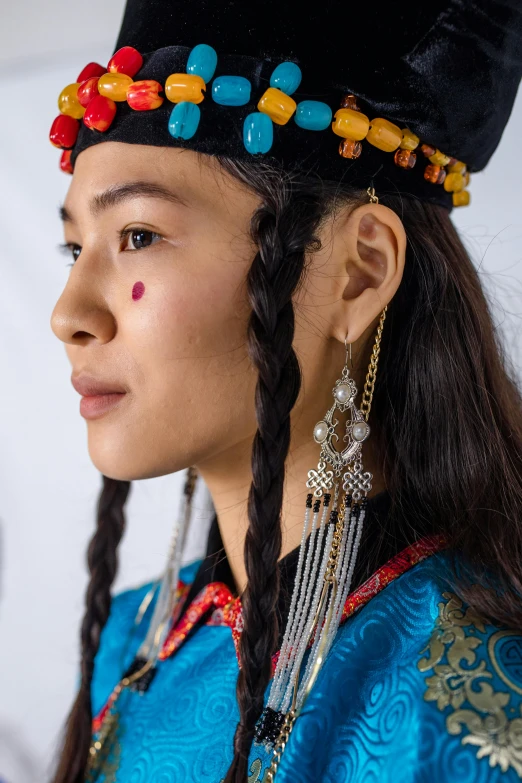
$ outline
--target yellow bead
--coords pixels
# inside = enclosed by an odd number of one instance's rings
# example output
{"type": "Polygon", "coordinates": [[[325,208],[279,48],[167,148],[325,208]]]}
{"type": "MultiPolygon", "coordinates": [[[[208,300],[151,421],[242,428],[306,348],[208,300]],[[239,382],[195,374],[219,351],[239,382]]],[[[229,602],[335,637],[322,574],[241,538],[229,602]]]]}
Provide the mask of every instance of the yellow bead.
{"type": "Polygon", "coordinates": [[[347,108],[341,108],[335,113],[332,128],[335,134],[347,139],[355,141],[359,141],[365,138],[368,132],[369,126],[369,118],[361,112],[347,108]]]}
{"type": "Polygon", "coordinates": [[[414,133],[407,128],[403,128],[402,131],[402,140],[400,144],[401,149],[410,150],[410,151],[415,150],[418,146],[421,140],[414,133]]]}
{"type": "Polygon", "coordinates": [[[259,111],[265,113],[271,118],[273,122],[279,125],[283,125],[287,123],[296,110],[297,105],[293,98],[276,88],[269,87],[265,92],[259,101],[257,107],[259,111]]]}
{"type": "Polygon", "coordinates": [[[457,161],[457,162],[449,166],[448,171],[451,173],[458,173],[464,175],[466,172],[466,168],[467,170],[466,164],[460,161],[457,161]]]}
{"type": "Polygon", "coordinates": [[[391,152],[396,150],[399,146],[403,138],[403,134],[401,130],[398,126],[387,120],[382,118],[377,118],[372,121],[366,138],[372,145],[385,152],[391,152]]]}
{"type": "Polygon", "coordinates": [[[429,157],[430,162],[438,166],[443,166],[441,167],[447,166],[450,161],[450,157],[442,153],[437,149],[435,153],[429,157]]]}
{"type": "Polygon", "coordinates": [[[464,188],[468,186],[470,181],[470,173],[466,171],[463,175],[464,181],[464,188]]]}
{"type": "Polygon", "coordinates": [[[464,182],[464,178],[462,174],[455,172],[451,172],[453,173],[449,173],[444,181],[444,187],[446,191],[450,192],[454,192],[463,190],[465,186],[464,182]]]}
{"type": "Polygon", "coordinates": [[[123,73],[114,72],[114,73],[109,72],[100,77],[98,83],[98,93],[117,102],[126,101],[127,97],[127,88],[133,83],[133,79],[129,76],[123,73]]]}
{"type": "Polygon", "coordinates": [[[198,104],[204,101],[206,85],[203,79],[198,74],[188,74],[176,73],[169,76],[165,83],[165,94],[168,100],[174,103],[188,102],[198,104]]]}
{"type": "Polygon", "coordinates": [[[466,189],[461,191],[453,193],[453,205],[456,207],[461,206],[465,206],[469,205],[470,201],[470,193],[466,189]]]}
{"type": "Polygon", "coordinates": [[[72,83],[65,87],[60,94],[58,100],[58,106],[61,113],[72,117],[78,120],[82,118],[85,112],[85,108],[79,103],[77,96],[77,91],[80,84],[78,83],[72,83]]]}

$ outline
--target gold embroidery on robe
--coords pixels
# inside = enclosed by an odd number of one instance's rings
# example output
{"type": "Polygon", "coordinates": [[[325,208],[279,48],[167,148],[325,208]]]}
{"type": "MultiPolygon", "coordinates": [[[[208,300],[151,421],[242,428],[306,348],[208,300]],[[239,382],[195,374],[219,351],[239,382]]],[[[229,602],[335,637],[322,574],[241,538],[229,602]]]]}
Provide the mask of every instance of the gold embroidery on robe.
{"type": "Polygon", "coordinates": [[[511,766],[522,779],[522,703],[517,709],[510,707],[508,711],[516,716],[508,719],[507,708],[511,699],[511,693],[494,689],[491,683],[493,672],[488,667],[489,663],[503,681],[516,693],[522,693],[521,683],[516,683],[496,657],[495,648],[499,642],[507,641],[517,646],[516,651],[522,648],[522,637],[509,631],[500,631],[489,638],[486,660],[478,660],[476,650],[487,643],[473,634],[477,631],[484,634],[486,630],[480,617],[470,608],[464,610],[462,601],[452,593],[446,592],[442,594],[446,601],[439,603],[439,614],[430,642],[419,654],[428,652],[428,656],[419,660],[417,665],[420,672],[432,674],[425,678],[427,689],[424,695],[426,701],[434,701],[441,712],[449,706],[453,710],[446,716],[446,728],[451,735],[458,736],[466,729],[470,732],[462,737],[461,742],[479,747],[476,753],[478,759],[487,757],[491,768],[498,766],[505,773],[511,766]]]}

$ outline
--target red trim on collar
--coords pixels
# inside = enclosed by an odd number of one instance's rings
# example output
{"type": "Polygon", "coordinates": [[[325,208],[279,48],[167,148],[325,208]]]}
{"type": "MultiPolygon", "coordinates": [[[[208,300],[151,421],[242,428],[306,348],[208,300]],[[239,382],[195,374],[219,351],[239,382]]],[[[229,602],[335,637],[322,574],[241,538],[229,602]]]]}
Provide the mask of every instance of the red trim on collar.
{"type": "MultiPolygon", "coordinates": [[[[243,624],[241,601],[239,597],[234,598],[228,587],[221,582],[213,582],[204,587],[169,633],[159,655],[160,660],[166,659],[182,646],[188,634],[207,612],[214,608],[205,625],[226,626],[231,629],[235,648],[239,663],[239,645],[243,624]]],[[[341,624],[366,604],[390,583],[421,561],[445,548],[448,544],[443,536],[438,535],[424,538],[408,547],[392,558],[372,575],[367,581],[348,596],[342,613],[341,624]]],[[[272,664],[274,669],[279,653],[273,656],[272,664]]]]}

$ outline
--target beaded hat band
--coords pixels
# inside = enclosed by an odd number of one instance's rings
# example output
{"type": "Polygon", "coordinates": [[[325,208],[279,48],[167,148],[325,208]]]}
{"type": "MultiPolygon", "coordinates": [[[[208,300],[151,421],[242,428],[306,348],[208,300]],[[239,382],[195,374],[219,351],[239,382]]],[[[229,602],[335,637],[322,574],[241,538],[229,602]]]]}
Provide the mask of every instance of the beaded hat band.
{"type": "MultiPolygon", "coordinates": [[[[243,145],[248,155],[267,156],[274,143],[274,126],[285,127],[291,122],[307,133],[327,133],[331,154],[337,154],[346,160],[358,160],[363,153],[363,139],[382,153],[392,153],[395,165],[409,172],[417,163],[418,151],[426,160],[422,178],[430,184],[442,186],[452,197],[453,206],[469,205],[470,195],[466,188],[470,179],[466,164],[421,141],[413,131],[381,117],[371,119],[361,109],[355,95],[341,95],[337,109],[324,100],[294,98],[303,78],[301,67],[292,61],[284,61],[274,67],[266,85],[259,73],[257,80],[238,74],[215,75],[218,62],[217,50],[206,44],[199,44],[189,51],[184,72],[173,72],[161,81],[155,78],[137,78],[144,65],[144,58],[134,47],[121,47],[110,60],[106,68],[96,63],[87,64],[74,82],[63,88],[58,100],[60,113],[52,123],[50,141],[63,150],[60,164],[63,171],[72,173],[76,147],[81,126],[94,134],[106,134],[114,123],[122,104],[133,113],[155,112],[166,104],[170,108],[164,129],[173,140],[190,141],[198,132],[205,107],[199,108],[205,98],[219,108],[255,105],[256,111],[250,111],[241,119],[243,145]],[[343,140],[334,145],[335,135],[343,140]],[[258,85],[262,90],[255,95],[258,85]]],[[[237,121],[229,130],[238,133],[237,121]]]]}

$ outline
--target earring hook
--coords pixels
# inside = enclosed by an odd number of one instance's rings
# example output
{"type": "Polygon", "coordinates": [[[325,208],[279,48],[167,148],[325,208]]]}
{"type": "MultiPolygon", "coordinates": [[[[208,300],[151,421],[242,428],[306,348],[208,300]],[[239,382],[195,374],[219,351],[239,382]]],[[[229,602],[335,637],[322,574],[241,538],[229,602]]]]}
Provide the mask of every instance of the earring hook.
{"type": "Polygon", "coordinates": [[[344,341],[345,347],[345,364],[348,365],[348,358],[350,362],[350,366],[353,370],[352,353],[352,345],[351,343],[347,344],[347,342],[348,334],[347,334],[344,341]]]}

